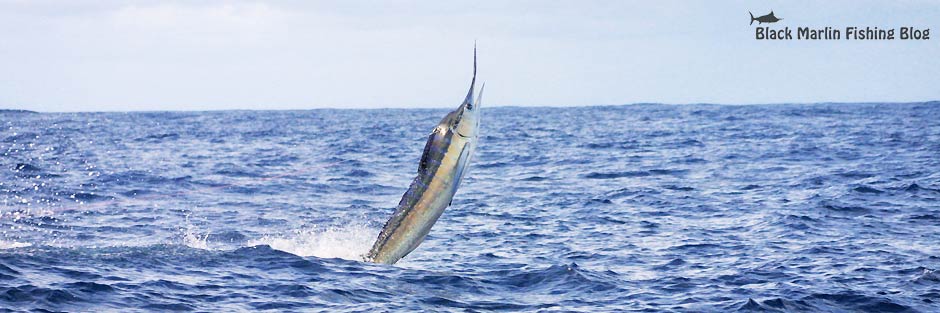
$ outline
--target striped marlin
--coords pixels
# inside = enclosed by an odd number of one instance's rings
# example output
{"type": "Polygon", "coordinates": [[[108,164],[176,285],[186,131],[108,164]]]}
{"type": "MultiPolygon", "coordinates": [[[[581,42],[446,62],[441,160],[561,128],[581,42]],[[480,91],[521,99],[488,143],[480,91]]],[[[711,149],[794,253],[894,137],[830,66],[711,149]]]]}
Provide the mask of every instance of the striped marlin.
{"type": "Polygon", "coordinates": [[[368,254],[364,257],[366,261],[387,264],[393,264],[411,252],[423,241],[433,225],[450,204],[467,169],[477,141],[480,117],[480,106],[483,90],[483,86],[475,102],[473,97],[476,74],[476,48],[474,48],[474,69],[470,88],[462,104],[455,110],[447,114],[431,132],[428,139],[418,166],[417,175],[401,199],[394,213],[386,223],[368,254]]]}

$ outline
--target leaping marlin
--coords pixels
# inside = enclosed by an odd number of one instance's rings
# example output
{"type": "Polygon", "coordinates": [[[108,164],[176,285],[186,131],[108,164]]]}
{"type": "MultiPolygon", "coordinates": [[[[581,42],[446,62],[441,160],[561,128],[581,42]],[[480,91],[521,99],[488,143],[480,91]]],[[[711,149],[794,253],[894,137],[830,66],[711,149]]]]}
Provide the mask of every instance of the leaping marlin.
{"type": "Polygon", "coordinates": [[[480,117],[480,106],[483,90],[483,86],[475,102],[473,97],[476,74],[476,48],[474,47],[474,69],[470,88],[463,103],[455,110],[447,114],[431,132],[424,149],[417,171],[417,176],[403,196],[394,213],[386,223],[368,254],[364,257],[365,261],[388,264],[393,264],[414,250],[425,238],[446,207],[450,205],[460,183],[467,170],[477,140],[480,117]]]}

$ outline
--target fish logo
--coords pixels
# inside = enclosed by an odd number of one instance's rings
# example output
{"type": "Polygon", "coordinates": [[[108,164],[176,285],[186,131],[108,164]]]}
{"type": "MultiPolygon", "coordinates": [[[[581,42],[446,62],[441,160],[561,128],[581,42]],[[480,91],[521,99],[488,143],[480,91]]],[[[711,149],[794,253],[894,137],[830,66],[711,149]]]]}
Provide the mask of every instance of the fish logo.
{"type": "Polygon", "coordinates": [[[750,25],[752,25],[754,21],[758,21],[760,23],[758,24],[769,23],[774,23],[778,21],[782,20],[782,18],[778,18],[775,16],[773,11],[772,10],[769,14],[755,18],[753,14],[749,12],[751,20],[750,21],[750,25]]]}

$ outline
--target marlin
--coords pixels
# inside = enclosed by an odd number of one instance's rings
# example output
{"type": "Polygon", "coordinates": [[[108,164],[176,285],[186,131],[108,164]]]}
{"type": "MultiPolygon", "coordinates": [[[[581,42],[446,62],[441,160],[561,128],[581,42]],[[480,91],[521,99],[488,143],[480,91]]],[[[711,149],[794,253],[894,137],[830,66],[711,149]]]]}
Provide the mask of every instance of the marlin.
{"type": "Polygon", "coordinates": [[[758,21],[760,25],[761,24],[766,23],[774,23],[778,21],[782,20],[782,18],[778,18],[774,16],[774,12],[772,10],[769,14],[755,18],[751,12],[749,12],[751,18],[750,25],[752,25],[754,21],[758,21]]]}
{"type": "Polygon", "coordinates": [[[474,46],[474,58],[473,75],[470,88],[464,100],[457,109],[447,114],[430,133],[417,169],[417,176],[402,197],[394,213],[386,223],[368,254],[364,256],[365,261],[386,264],[393,264],[413,251],[424,239],[443,212],[450,205],[460,183],[467,171],[470,160],[477,142],[480,118],[480,107],[484,85],[481,89],[475,102],[473,97],[476,74],[476,50],[474,46]]]}

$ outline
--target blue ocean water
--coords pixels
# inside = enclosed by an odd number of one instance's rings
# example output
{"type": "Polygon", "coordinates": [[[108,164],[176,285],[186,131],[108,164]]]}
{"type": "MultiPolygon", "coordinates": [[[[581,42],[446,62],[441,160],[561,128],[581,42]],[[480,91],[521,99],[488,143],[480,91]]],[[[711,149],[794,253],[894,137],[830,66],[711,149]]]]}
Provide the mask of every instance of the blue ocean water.
{"type": "Polygon", "coordinates": [[[418,249],[393,267],[359,262],[414,176],[427,134],[446,110],[339,110],[40,114],[0,112],[0,310],[357,311],[687,311],[940,312],[940,103],[934,103],[725,106],[715,105],[643,105],[566,108],[485,108],[481,141],[468,174],[453,202],[418,249]]]}

